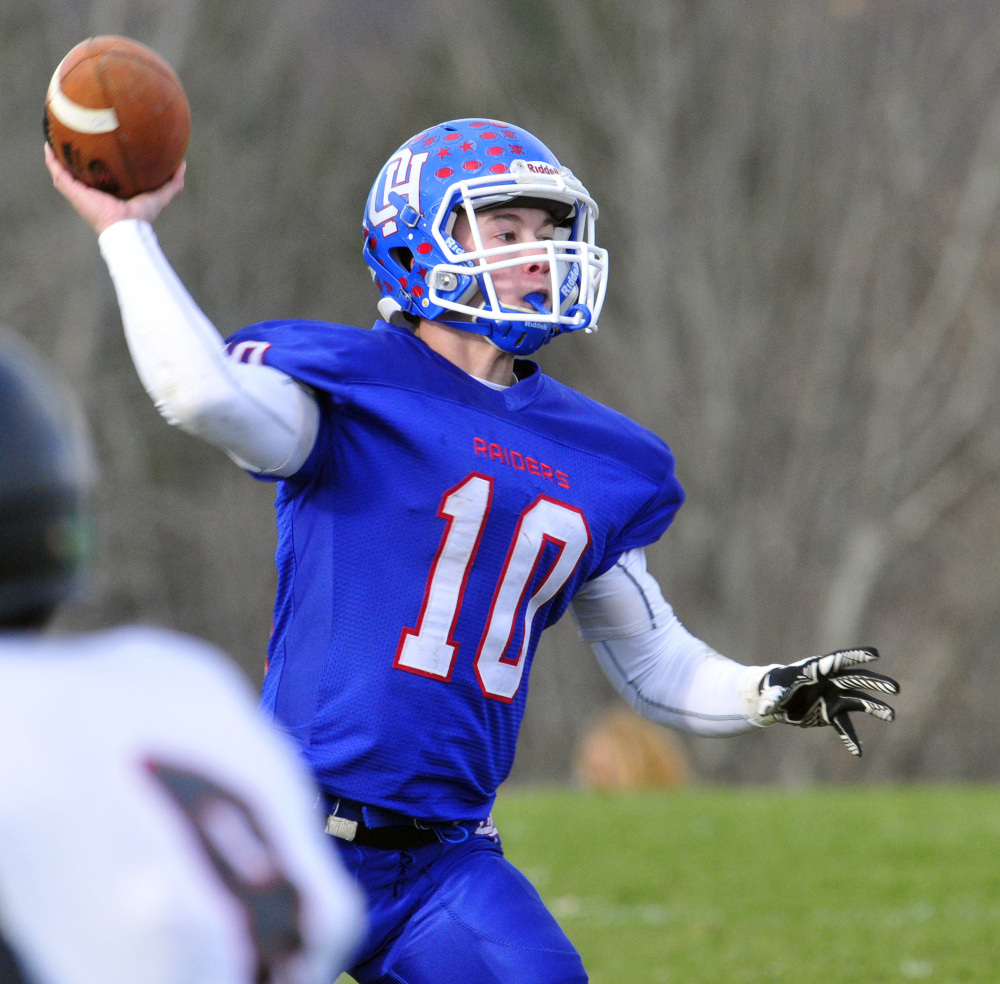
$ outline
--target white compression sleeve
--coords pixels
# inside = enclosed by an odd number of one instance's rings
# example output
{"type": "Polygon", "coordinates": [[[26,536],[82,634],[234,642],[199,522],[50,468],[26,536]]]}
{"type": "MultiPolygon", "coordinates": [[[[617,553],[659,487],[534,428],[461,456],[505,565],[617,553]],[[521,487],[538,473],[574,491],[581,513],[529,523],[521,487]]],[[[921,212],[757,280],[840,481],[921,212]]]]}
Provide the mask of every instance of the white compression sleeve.
{"type": "Polygon", "coordinates": [[[130,353],[142,383],[162,416],[170,423],[225,450],[236,463],[257,473],[286,477],[298,470],[307,458],[315,442],[320,414],[315,400],[305,388],[285,374],[267,366],[241,363],[227,357],[222,337],[187,292],[160,249],[150,224],[128,219],[112,225],[99,236],[100,249],[115,286],[130,353]]]}
{"type": "Polygon", "coordinates": [[[604,672],[622,696],[642,715],[658,723],[703,736],[726,736],[747,732],[764,724],[754,712],[757,683],[767,668],[748,667],[721,656],[686,630],[662,595],[658,584],[646,569],[644,550],[631,550],[624,554],[609,571],[585,584],[573,599],[571,610],[582,638],[590,643],[604,672]]]}

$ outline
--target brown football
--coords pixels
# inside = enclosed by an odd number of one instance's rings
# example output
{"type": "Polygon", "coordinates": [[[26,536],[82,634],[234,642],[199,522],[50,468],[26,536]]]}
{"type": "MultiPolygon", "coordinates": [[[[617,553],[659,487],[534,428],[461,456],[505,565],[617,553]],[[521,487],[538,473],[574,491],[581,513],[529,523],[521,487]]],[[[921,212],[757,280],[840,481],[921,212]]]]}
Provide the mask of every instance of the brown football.
{"type": "Polygon", "coordinates": [[[44,118],[46,138],[60,160],[80,181],[124,199],[160,187],[173,175],[182,160],[189,140],[191,120],[188,101],[177,75],[155,51],[129,38],[103,35],[86,40],[74,47],[56,68],[47,93],[44,118]]]}

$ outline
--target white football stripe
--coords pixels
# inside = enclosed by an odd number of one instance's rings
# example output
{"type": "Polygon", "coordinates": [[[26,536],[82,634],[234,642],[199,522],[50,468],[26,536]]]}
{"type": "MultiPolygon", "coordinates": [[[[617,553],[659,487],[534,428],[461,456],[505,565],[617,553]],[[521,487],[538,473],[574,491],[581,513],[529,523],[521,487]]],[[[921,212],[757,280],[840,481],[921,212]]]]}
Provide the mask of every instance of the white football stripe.
{"type": "Polygon", "coordinates": [[[110,133],[120,125],[114,108],[96,109],[82,106],[70,100],[62,91],[60,84],[60,74],[62,62],[53,75],[48,91],[48,104],[53,116],[68,128],[80,133],[89,134],[110,133]]]}

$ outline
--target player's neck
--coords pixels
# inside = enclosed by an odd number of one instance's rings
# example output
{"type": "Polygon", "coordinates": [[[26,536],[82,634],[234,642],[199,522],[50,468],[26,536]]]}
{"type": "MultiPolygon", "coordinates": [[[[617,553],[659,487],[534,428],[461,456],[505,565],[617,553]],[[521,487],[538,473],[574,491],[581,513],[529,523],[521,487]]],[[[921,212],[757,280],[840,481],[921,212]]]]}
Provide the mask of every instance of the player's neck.
{"type": "Polygon", "coordinates": [[[436,322],[421,320],[415,334],[434,351],[464,371],[480,379],[506,386],[515,383],[513,370],[514,356],[497,348],[485,337],[449,327],[436,322]]]}

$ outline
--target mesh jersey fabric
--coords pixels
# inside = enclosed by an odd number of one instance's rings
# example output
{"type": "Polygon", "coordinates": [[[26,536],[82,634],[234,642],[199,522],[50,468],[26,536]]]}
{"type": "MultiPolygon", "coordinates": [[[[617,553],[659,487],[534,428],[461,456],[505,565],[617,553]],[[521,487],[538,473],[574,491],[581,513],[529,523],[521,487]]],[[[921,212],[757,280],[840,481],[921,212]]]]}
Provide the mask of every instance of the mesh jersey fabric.
{"type": "Polygon", "coordinates": [[[668,446],[648,430],[548,377],[532,361],[517,362],[518,383],[499,392],[482,385],[403,328],[379,321],[372,330],[312,321],[278,321],[249,326],[227,340],[232,357],[275,367],[313,389],[322,412],[316,445],[300,472],[276,485],[278,588],[261,705],[296,739],[324,791],[429,820],[475,819],[487,816],[497,788],[511,768],[531,664],[541,631],[561,617],[578,586],[609,568],[623,551],[658,540],[684,499],[668,446]]]}

